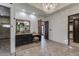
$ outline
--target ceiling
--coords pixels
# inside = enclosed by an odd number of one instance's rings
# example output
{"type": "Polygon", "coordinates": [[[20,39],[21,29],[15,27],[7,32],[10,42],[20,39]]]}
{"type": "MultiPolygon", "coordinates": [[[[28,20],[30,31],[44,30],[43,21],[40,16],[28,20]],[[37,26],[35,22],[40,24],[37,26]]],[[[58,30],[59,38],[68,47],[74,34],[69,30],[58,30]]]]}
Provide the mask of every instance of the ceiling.
{"type": "Polygon", "coordinates": [[[15,6],[15,10],[16,9],[20,11],[22,11],[28,14],[36,13],[35,14],[35,15],[40,16],[44,16],[46,14],[44,12],[37,8],[26,3],[19,3],[17,4],[16,2],[15,6]]]}
{"type": "Polygon", "coordinates": [[[47,13],[43,10],[42,3],[16,3],[15,6],[18,7],[18,8],[24,10],[22,9],[26,10],[27,13],[35,13],[36,15],[43,16],[47,16],[54,13],[55,12],[62,9],[63,8],[70,5],[72,3],[57,3],[56,9],[52,12],[48,14],[49,13],[47,13]]]}
{"type": "MultiPolygon", "coordinates": [[[[50,14],[52,13],[48,13],[44,11],[43,7],[43,3],[30,3],[32,4],[28,4],[30,5],[37,8],[42,11],[46,13],[46,14],[50,14]]],[[[57,3],[57,4],[56,8],[53,12],[62,8],[70,4],[71,3],[67,4],[69,3],[57,3]]],[[[55,3],[54,2],[54,4],[55,4],[55,3]]]]}
{"type": "MultiPolygon", "coordinates": [[[[42,16],[47,16],[56,12],[59,10],[61,10],[61,9],[66,7],[67,6],[71,5],[71,3],[57,3],[57,5],[54,11],[50,13],[49,14],[44,11],[43,8],[42,4],[44,3],[15,3],[15,8],[18,10],[23,11],[29,14],[35,13],[35,15],[42,16]]],[[[8,4],[1,4],[4,5],[8,5],[10,8],[11,4],[10,5],[8,4]]]]}
{"type": "Polygon", "coordinates": [[[54,11],[50,13],[45,12],[43,8],[43,3],[32,3],[28,4],[31,5],[31,6],[36,8],[45,13],[45,15],[48,15],[53,13],[65,7],[70,5],[72,3],[57,3],[57,5],[54,11]]]}

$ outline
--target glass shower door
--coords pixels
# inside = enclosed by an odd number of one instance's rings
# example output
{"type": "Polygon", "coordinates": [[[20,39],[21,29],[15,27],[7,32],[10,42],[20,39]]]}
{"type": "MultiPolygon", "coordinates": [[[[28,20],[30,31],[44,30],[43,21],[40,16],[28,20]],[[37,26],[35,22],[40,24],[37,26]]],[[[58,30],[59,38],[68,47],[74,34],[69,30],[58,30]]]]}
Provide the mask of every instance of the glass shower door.
{"type": "Polygon", "coordinates": [[[3,6],[0,5],[0,56],[5,56],[10,55],[10,8],[3,6]]]}
{"type": "Polygon", "coordinates": [[[6,18],[6,17],[0,17],[0,53],[1,55],[3,54],[4,55],[10,53],[10,18],[6,18]],[[1,53],[3,53],[1,54],[1,53]]]}

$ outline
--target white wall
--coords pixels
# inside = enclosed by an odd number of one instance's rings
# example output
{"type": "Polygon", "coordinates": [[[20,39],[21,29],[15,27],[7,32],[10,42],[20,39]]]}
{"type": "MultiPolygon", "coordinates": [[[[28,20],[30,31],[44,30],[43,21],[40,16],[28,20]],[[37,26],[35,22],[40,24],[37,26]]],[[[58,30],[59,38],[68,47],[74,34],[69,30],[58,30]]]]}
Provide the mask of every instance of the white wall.
{"type": "Polygon", "coordinates": [[[15,19],[16,19],[29,20],[30,20],[30,31],[31,33],[35,32],[38,33],[38,20],[42,18],[39,18],[38,16],[31,14],[29,14],[19,9],[18,10],[16,6],[15,9],[16,7],[15,12],[15,19]]]}
{"type": "Polygon", "coordinates": [[[49,20],[49,28],[53,30],[51,31],[49,31],[49,39],[54,41],[66,44],[68,43],[68,16],[74,14],[79,13],[79,4],[74,4],[70,6],[65,8],[66,9],[63,9],[60,11],[46,18],[49,20]]]}

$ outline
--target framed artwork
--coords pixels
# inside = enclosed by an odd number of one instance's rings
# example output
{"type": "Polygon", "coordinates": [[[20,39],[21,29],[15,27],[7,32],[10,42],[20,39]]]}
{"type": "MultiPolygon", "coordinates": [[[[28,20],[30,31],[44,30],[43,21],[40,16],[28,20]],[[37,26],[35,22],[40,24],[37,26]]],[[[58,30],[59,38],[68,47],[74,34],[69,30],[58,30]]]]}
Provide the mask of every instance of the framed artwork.
{"type": "Polygon", "coordinates": [[[30,33],[30,21],[28,20],[21,20],[17,19],[16,22],[16,33],[20,32],[21,33],[30,33]]]}

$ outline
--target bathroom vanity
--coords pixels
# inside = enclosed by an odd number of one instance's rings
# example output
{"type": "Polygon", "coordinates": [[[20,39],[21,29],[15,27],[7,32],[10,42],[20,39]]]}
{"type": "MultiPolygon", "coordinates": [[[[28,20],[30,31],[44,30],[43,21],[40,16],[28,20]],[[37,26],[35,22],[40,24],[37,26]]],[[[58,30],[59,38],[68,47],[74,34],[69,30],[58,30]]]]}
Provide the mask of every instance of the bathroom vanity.
{"type": "Polygon", "coordinates": [[[16,34],[16,46],[24,45],[25,44],[32,43],[33,41],[33,35],[29,33],[30,34],[23,33],[25,34],[16,34]]]}

